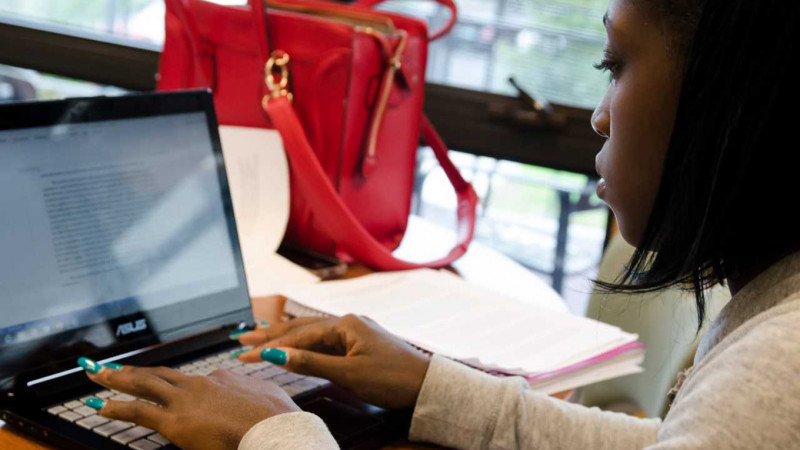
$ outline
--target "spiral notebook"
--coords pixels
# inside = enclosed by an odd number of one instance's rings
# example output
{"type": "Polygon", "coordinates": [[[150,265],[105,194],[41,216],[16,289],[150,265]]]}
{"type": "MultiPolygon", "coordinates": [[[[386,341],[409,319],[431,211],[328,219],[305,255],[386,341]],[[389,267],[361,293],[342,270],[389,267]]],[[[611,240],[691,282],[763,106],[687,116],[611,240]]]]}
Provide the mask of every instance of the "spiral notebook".
{"type": "Polygon", "coordinates": [[[637,341],[638,336],[604,323],[563,312],[550,310],[513,300],[493,291],[472,285],[449,272],[422,269],[412,271],[374,274],[350,280],[335,281],[289,288],[284,293],[289,300],[285,308],[286,313],[295,317],[312,316],[342,316],[350,313],[370,317],[389,331],[425,352],[439,354],[495,375],[524,377],[533,388],[551,394],[609,379],[640,372],[645,347],[637,341]]]}

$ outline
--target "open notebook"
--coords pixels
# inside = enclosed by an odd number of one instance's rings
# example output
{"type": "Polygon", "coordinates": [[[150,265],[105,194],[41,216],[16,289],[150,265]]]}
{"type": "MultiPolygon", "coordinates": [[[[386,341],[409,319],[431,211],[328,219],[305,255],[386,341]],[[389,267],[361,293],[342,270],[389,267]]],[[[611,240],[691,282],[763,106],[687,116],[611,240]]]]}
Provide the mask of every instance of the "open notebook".
{"type": "Polygon", "coordinates": [[[411,271],[374,274],[354,279],[291,287],[283,291],[287,298],[286,313],[297,317],[317,315],[341,316],[351,313],[369,317],[391,332],[424,351],[439,354],[496,375],[519,375],[525,377],[533,388],[552,394],[608,379],[640,372],[644,346],[637,342],[637,336],[597,321],[512,300],[493,291],[472,285],[449,272],[422,269],[411,271]]]}

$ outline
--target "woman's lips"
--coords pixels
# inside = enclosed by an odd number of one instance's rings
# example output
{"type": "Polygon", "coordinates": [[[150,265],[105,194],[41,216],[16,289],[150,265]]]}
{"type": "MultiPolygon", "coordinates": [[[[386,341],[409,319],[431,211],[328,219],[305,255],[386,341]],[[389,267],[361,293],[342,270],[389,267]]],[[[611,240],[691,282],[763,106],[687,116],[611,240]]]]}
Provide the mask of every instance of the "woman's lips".
{"type": "Polygon", "coordinates": [[[600,178],[597,184],[596,189],[596,193],[599,198],[602,199],[604,194],[607,189],[607,185],[605,180],[604,178],[600,178]]]}

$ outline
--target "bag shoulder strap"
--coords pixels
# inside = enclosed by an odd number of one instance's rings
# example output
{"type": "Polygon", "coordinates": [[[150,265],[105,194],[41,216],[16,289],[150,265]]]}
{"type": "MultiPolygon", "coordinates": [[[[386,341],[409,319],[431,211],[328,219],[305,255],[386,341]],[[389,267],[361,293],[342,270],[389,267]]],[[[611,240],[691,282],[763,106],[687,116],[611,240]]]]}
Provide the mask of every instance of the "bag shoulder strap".
{"type": "MultiPolygon", "coordinates": [[[[450,17],[446,23],[441,28],[430,34],[429,38],[430,42],[436,40],[448,34],[456,24],[457,20],[457,6],[453,0],[433,0],[436,2],[449,9],[451,13],[450,17]]],[[[370,8],[389,0],[356,0],[350,5],[361,7],[370,8]]]]}
{"type": "Polygon", "coordinates": [[[448,156],[446,146],[427,118],[422,119],[422,138],[431,147],[457,194],[458,237],[455,247],[443,258],[425,263],[412,263],[398,259],[366,230],[341,199],[318,161],[299,120],[287,98],[281,97],[265,101],[265,109],[276,129],[281,134],[290,165],[290,173],[296,186],[303,192],[309,205],[319,219],[320,226],[342,249],[357,260],[371,267],[382,270],[403,270],[426,267],[435,268],[447,266],[464,254],[474,235],[478,197],[470,184],[466,182],[448,156]]]}

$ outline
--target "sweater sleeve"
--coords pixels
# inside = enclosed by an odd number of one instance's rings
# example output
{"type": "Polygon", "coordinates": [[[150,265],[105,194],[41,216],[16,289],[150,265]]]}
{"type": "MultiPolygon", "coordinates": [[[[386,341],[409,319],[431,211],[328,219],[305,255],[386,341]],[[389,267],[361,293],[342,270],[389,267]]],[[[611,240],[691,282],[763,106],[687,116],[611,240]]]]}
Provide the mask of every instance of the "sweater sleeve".
{"type": "Polygon", "coordinates": [[[269,449],[292,450],[324,450],[339,449],[338,445],[324,423],[318,416],[305,412],[294,412],[279,415],[266,419],[252,427],[245,435],[238,446],[238,450],[265,450],[269,449]]]}
{"type": "Polygon", "coordinates": [[[641,449],[655,443],[660,424],[660,419],[642,419],[574,404],[553,398],[530,389],[524,379],[494,377],[437,355],[431,362],[414,412],[409,436],[411,440],[430,442],[449,447],[476,449],[501,449],[534,448],[541,450],[556,449],[641,449]]]}

